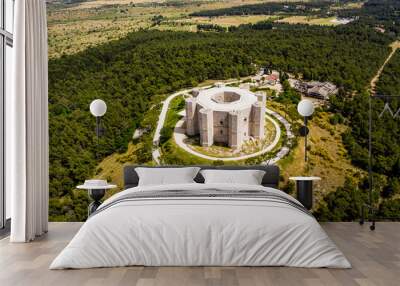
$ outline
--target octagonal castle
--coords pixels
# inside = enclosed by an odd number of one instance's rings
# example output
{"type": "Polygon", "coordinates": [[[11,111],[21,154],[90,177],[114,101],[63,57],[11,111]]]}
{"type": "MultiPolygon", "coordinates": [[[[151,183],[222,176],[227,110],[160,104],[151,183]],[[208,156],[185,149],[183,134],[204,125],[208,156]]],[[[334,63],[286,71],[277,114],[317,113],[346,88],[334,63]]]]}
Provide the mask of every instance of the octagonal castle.
{"type": "Polygon", "coordinates": [[[192,97],[186,99],[186,133],[190,136],[200,134],[200,144],[205,147],[209,147],[215,143],[222,143],[227,145],[232,148],[240,148],[243,143],[251,138],[260,139],[264,139],[265,109],[266,99],[264,94],[255,94],[247,90],[234,87],[217,86],[212,88],[199,91],[194,89],[192,97]]]}

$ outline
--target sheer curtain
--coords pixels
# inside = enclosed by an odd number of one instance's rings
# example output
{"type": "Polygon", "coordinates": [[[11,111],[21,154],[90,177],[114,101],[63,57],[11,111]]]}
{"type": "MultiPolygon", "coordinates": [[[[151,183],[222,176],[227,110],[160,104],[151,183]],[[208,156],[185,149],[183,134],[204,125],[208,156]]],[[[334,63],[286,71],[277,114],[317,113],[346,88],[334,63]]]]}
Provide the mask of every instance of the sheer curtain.
{"type": "Polygon", "coordinates": [[[13,74],[13,92],[10,98],[6,98],[7,109],[6,114],[6,185],[11,191],[11,231],[10,242],[28,242],[47,231],[48,225],[48,75],[46,5],[44,0],[16,0],[15,4],[14,35],[14,54],[15,64],[13,74]]]}

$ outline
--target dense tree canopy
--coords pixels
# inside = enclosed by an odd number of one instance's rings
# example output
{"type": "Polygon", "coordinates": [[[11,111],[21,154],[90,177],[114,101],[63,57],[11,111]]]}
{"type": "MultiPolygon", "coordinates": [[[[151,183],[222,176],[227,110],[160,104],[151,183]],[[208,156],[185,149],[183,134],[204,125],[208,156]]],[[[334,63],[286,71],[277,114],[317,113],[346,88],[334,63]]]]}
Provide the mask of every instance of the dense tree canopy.
{"type": "Polygon", "coordinates": [[[385,67],[378,81],[376,89],[379,94],[384,95],[396,95],[400,96],[400,51],[398,50],[387,65],[385,67]]]}
{"type": "MultiPolygon", "coordinates": [[[[371,100],[371,130],[372,154],[371,159],[373,176],[374,205],[378,207],[378,217],[398,217],[400,213],[400,200],[394,197],[400,195],[400,117],[395,117],[396,112],[400,109],[400,96],[395,98],[378,98],[376,95],[372,97],[365,92],[352,97],[332,97],[331,106],[332,111],[342,115],[348,120],[348,125],[352,127],[343,135],[343,141],[349,152],[349,156],[354,164],[367,171],[369,166],[369,105],[371,100]],[[385,110],[385,103],[390,109],[385,110]]],[[[331,220],[354,220],[358,215],[349,216],[352,206],[348,203],[344,204],[343,196],[349,196],[346,191],[356,195],[354,199],[359,204],[364,200],[369,187],[368,181],[362,186],[358,187],[350,184],[328,195],[324,199],[326,203],[316,212],[320,219],[331,220]]],[[[399,92],[400,63],[398,53],[385,68],[377,85],[377,94],[397,96],[399,92]]]]}
{"type": "MultiPolygon", "coordinates": [[[[333,4],[333,1],[325,0],[321,0],[319,1],[315,1],[303,2],[305,1],[287,2],[269,2],[236,6],[228,8],[217,9],[213,10],[208,10],[192,13],[193,16],[204,16],[213,17],[217,16],[238,15],[269,15],[277,13],[282,13],[288,15],[305,15],[320,14],[327,9],[333,4]]],[[[350,2],[348,1],[341,1],[344,2],[350,2]]]]}

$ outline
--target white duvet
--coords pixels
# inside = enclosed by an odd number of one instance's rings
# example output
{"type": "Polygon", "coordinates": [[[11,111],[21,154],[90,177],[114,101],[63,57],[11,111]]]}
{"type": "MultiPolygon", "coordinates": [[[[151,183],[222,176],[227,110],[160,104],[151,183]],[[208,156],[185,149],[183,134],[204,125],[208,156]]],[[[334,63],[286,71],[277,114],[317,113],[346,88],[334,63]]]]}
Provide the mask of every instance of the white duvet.
{"type": "MultiPolygon", "coordinates": [[[[89,218],[69,244],[51,264],[50,269],[106,267],[135,265],[156,266],[280,266],[350,268],[350,264],[313,217],[290,205],[261,199],[231,198],[207,198],[187,197],[182,199],[176,198],[158,198],[120,202],[113,205],[89,218]]],[[[113,196],[103,203],[100,209],[105,205],[132,192],[175,190],[202,190],[212,188],[223,190],[261,190],[284,196],[296,202],[293,198],[278,190],[252,185],[206,184],[174,185],[139,187],[126,190],[113,196]]]]}

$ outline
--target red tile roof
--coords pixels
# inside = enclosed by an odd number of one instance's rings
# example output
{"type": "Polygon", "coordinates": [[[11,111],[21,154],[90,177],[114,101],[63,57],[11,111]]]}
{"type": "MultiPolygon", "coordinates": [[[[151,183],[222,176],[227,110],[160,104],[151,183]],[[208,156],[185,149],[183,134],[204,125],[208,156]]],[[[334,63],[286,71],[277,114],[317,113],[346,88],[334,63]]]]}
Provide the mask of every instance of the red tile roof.
{"type": "Polygon", "coordinates": [[[271,74],[269,75],[268,75],[264,78],[267,80],[275,81],[278,80],[278,76],[274,75],[275,74],[271,74]]]}

